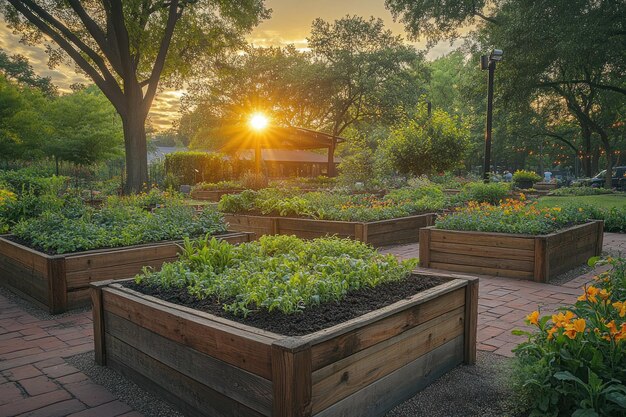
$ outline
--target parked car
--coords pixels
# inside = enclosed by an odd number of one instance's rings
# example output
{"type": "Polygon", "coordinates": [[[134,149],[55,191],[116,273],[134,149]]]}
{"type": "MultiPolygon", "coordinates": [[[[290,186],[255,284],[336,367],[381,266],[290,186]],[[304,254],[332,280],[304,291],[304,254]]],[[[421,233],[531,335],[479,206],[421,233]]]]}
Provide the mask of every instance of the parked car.
{"type": "MultiPolygon", "coordinates": [[[[612,178],[612,188],[620,190],[626,190],[626,166],[619,166],[617,167],[613,167],[612,178]]],[[[603,170],[595,176],[591,178],[579,180],[580,185],[595,187],[604,187],[605,181],[606,170],[603,170]]]]}

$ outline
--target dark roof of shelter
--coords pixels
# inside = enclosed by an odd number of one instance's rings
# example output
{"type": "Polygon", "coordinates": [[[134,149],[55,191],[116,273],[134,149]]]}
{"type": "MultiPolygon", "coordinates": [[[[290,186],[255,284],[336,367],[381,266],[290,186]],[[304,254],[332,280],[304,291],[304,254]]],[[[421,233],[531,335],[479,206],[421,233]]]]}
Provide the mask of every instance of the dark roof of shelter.
{"type": "MultiPolygon", "coordinates": [[[[305,128],[297,127],[286,127],[272,126],[261,132],[256,132],[252,131],[246,126],[232,126],[234,127],[223,128],[219,130],[218,134],[223,136],[228,141],[219,149],[225,152],[244,149],[255,149],[256,140],[260,140],[261,149],[289,149],[296,150],[329,148],[332,142],[333,136],[329,134],[305,128]]],[[[335,143],[341,143],[345,141],[345,138],[335,137],[335,143]]]]}

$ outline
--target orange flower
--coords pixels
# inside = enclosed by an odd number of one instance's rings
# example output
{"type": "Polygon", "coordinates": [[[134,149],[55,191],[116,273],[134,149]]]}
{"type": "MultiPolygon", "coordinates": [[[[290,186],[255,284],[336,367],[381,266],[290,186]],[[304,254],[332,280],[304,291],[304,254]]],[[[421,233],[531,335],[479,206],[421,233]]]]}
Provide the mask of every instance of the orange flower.
{"type": "Polygon", "coordinates": [[[605,325],[609,331],[609,333],[611,336],[615,336],[618,332],[616,325],[614,320],[611,320],[610,322],[605,325]]]}
{"type": "Polygon", "coordinates": [[[548,340],[552,340],[554,336],[553,337],[554,333],[559,329],[555,326],[548,330],[548,334],[547,338],[548,340]]]}
{"type": "Polygon", "coordinates": [[[583,333],[586,327],[586,323],[584,319],[580,318],[580,319],[575,320],[570,324],[565,325],[565,330],[564,334],[571,339],[573,339],[576,337],[577,333],[583,333]]]}
{"type": "Polygon", "coordinates": [[[552,315],[552,320],[556,328],[557,327],[564,327],[568,324],[570,323],[571,319],[575,317],[575,316],[571,311],[567,311],[564,313],[559,313],[555,315],[552,315]]]}
{"type": "Polygon", "coordinates": [[[603,289],[599,291],[598,294],[602,300],[606,300],[610,297],[610,293],[605,289],[603,289]]]}
{"type": "Polygon", "coordinates": [[[590,287],[585,288],[585,293],[579,297],[578,296],[578,301],[588,301],[592,303],[596,303],[597,301],[596,295],[597,296],[599,292],[599,291],[596,287],[592,286],[588,286],[590,287]]]}
{"type": "Polygon", "coordinates": [[[625,317],[626,315],[626,302],[616,302],[611,305],[620,313],[618,313],[620,317],[625,317]]]}
{"type": "Polygon", "coordinates": [[[620,331],[615,335],[615,341],[618,342],[624,339],[626,339],[626,323],[622,323],[620,331]]]}
{"type": "Polygon", "coordinates": [[[534,325],[538,325],[539,313],[539,311],[533,311],[533,312],[529,314],[526,318],[526,319],[529,323],[534,325]]]}

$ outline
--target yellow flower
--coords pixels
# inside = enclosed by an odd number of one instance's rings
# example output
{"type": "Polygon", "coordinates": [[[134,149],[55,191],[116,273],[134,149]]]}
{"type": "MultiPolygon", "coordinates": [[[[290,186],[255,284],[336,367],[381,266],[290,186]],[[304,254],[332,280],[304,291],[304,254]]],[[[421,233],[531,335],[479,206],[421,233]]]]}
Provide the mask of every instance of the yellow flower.
{"type": "Polygon", "coordinates": [[[626,302],[616,302],[612,304],[615,309],[618,310],[619,313],[618,313],[620,317],[625,317],[626,315],[626,302]]]}
{"type": "Polygon", "coordinates": [[[533,312],[529,314],[526,318],[530,324],[537,325],[538,325],[539,313],[539,311],[533,311],[533,312]]]}
{"type": "Polygon", "coordinates": [[[580,212],[583,212],[584,211],[583,208],[578,208],[579,213],[580,212]]]}

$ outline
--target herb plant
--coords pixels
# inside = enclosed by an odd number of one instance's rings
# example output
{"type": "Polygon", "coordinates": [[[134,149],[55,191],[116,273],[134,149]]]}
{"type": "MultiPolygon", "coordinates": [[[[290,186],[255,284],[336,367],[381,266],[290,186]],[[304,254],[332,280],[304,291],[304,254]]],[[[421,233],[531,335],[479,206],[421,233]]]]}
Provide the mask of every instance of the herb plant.
{"type": "Polygon", "coordinates": [[[245,243],[238,246],[208,238],[193,240],[186,239],[179,261],[164,264],[160,272],[154,272],[147,268],[135,278],[137,283],[168,288],[186,288],[190,294],[200,299],[212,297],[222,303],[226,311],[244,316],[258,309],[276,310],[288,314],[296,313],[310,306],[325,302],[341,300],[348,291],[366,287],[373,287],[384,282],[399,281],[409,276],[416,261],[399,261],[392,255],[380,254],[364,243],[333,237],[316,239],[307,241],[291,236],[262,236],[258,242],[245,243]]]}

